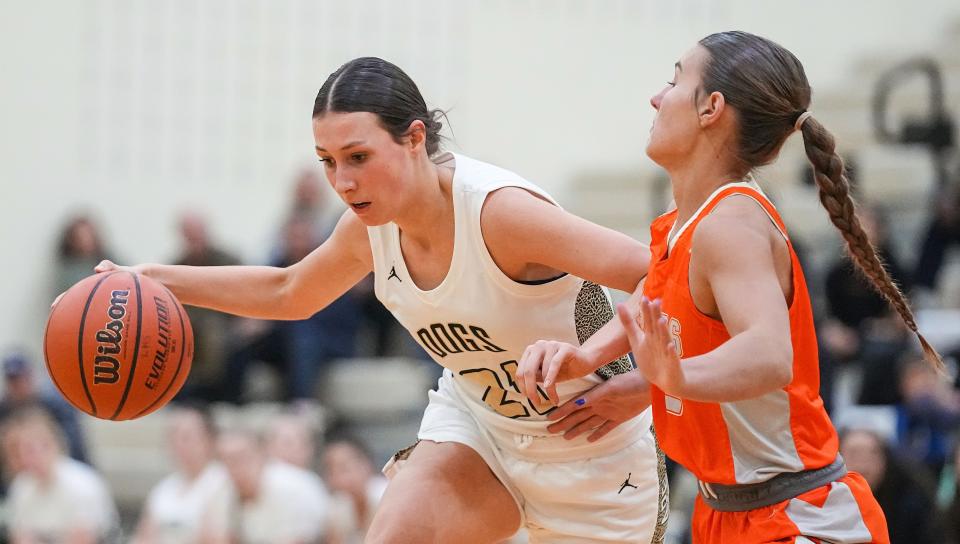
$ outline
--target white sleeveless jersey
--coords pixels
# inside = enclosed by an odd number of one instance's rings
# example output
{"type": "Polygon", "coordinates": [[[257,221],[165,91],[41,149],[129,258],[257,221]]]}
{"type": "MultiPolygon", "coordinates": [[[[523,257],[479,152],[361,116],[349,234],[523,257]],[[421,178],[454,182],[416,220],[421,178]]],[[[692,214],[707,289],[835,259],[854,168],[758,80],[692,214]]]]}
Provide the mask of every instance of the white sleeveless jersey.
{"type": "MultiPolygon", "coordinates": [[[[557,340],[579,345],[614,316],[608,293],[604,288],[569,274],[550,281],[537,284],[520,283],[506,276],[493,261],[482,238],[480,222],[481,209],[489,193],[503,187],[519,187],[541,196],[556,204],[543,190],[511,172],[461,155],[448,154],[444,159],[455,159],[455,170],[452,186],[455,223],[455,243],[449,271],[440,285],[429,291],[420,290],[410,277],[400,249],[400,232],[395,222],[368,228],[374,262],[375,294],[436,362],[448,369],[461,392],[471,401],[508,418],[542,423],[551,408],[534,406],[519,392],[514,379],[517,363],[527,346],[541,339],[557,340]]],[[[559,384],[558,391],[562,403],[613,375],[629,371],[633,366],[627,357],[623,357],[598,370],[597,374],[559,384]]]]}

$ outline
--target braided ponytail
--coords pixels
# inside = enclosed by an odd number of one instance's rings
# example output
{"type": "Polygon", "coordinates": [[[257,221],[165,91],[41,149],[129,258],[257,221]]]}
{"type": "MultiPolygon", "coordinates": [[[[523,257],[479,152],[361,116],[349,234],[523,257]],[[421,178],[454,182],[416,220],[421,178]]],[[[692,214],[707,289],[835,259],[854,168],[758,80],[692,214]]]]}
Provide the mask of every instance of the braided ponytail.
{"type": "Polygon", "coordinates": [[[813,166],[820,199],[835,227],[841,232],[853,261],[874,287],[896,310],[907,326],[915,333],[921,344],[925,359],[942,373],[945,366],[940,356],[919,331],[914,316],[904,295],[890,277],[880,260],[875,249],[868,239],[855,212],[854,203],[849,193],[849,186],[842,159],[835,153],[835,139],[817,120],[808,116],[798,123],[807,156],[813,166]]]}

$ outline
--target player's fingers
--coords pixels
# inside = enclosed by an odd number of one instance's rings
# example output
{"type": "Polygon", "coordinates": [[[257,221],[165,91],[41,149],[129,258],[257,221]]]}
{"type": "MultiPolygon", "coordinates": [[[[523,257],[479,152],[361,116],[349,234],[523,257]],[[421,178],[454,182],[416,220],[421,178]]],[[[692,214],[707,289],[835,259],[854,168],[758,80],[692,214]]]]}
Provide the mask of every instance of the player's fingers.
{"type": "Polygon", "coordinates": [[[641,301],[640,307],[641,321],[641,328],[645,334],[649,334],[651,331],[656,321],[656,316],[653,310],[653,302],[645,297],[641,301]]]}
{"type": "Polygon", "coordinates": [[[676,345],[675,341],[671,340],[667,344],[665,348],[667,350],[668,354],[672,355],[677,353],[676,345]]]}
{"type": "Polygon", "coordinates": [[[562,369],[570,353],[569,347],[563,347],[556,352],[550,360],[547,366],[547,371],[543,383],[548,396],[554,405],[559,405],[559,396],[557,392],[556,381],[558,374],[562,369]]]}
{"type": "Polygon", "coordinates": [[[538,381],[543,373],[543,369],[557,348],[548,342],[538,343],[540,346],[540,352],[534,364],[530,365],[529,370],[524,377],[524,390],[527,397],[535,406],[541,406],[541,399],[539,395],[538,381]]]}
{"type": "Polygon", "coordinates": [[[544,389],[550,402],[550,406],[555,406],[559,405],[559,395],[558,395],[556,383],[552,383],[549,385],[545,385],[544,389]]]}
{"type": "Polygon", "coordinates": [[[532,347],[530,344],[524,350],[518,362],[518,367],[516,373],[519,373],[521,369],[525,368],[525,364],[526,365],[529,358],[532,347]]]}
{"type": "Polygon", "coordinates": [[[658,299],[652,302],[650,307],[651,311],[652,320],[650,323],[653,325],[650,330],[654,331],[655,336],[659,345],[663,345],[669,337],[667,330],[667,322],[666,317],[662,311],[662,301],[658,299]]]}
{"type": "Polygon", "coordinates": [[[661,349],[665,341],[662,334],[661,323],[662,314],[659,309],[658,305],[658,301],[651,301],[648,305],[648,311],[644,316],[645,324],[644,331],[651,342],[657,349],[661,349]]]}
{"type": "Polygon", "coordinates": [[[622,423],[617,421],[608,420],[599,427],[594,430],[587,438],[588,442],[594,442],[600,439],[606,435],[611,431],[622,423]]]}
{"type": "Polygon", "coordinates": [[[536,349],[534,345],[530,345],[524,350],[514,374],[514,380],[521,394],[525,394],[524,384],[525,386],[525,377],[534,363],[536,349]]]}
{"type": "Polygon", "coordinates": [[[662,303],[661,299],[654,299],[650,304],[651,310],[653,313],[655,318],[659,318],[662,314],[662,303]]]}
{"type": "Polygon", "coordinates": [[[671,344],[673,344],[673,336],[670,334],[668,321],[666,315],[662,315],[658,325],[661,346],[662,344],[666,350],[672,350],[671,344]]]}
{"type": "Polygon", "coordinates": [[[540,372],[540,368],[543,363],[543,346],[547,343],[541,340],[527,347],[515,373],[515,380],[520,393],[529,397],[527,393],[530,389],[529,385],[532,381],[535,390],[536,379],[540,372]]]}
{"type": "Polygon", "coordinates": [[[575,411],[552,424],[546,428],[552,433],[564,433],[573,427],[593,416],[593,410],[589,406],[575,411]]]}
{"type": "Polygon", "coordinates": [[[551,421],[558,421],[566,417],[576,411],[581,410],[585,402],[584,397],[579,397],[581,398],[572,399],[561,405],[557,408],[553,410],[548,414],[547,419],[551,421]]]}
{"type": "Polygon", "coordinates": [[[109,260],[102,260],[94,269],[95,273],[100,273],[115,270],[119,267],[114,263],[109,260]]]}
{"type": "Polygon", "coordinates": [[[629,309],[626,304],[622,303],[617,305],[617,314],[626,333],[632,349],[634,350],[639,349],[642,332],[639,327],[636,320],[636,314],[629,309]]]}
{"type": "Polygon", "coordinates": [[[539,370],[537,377],[538,381],[542,383],[547,375],[549,366],[556,356],[563,348],[564,344],[558,342],[554,342],[546,342],[544,346],[542,360],[538,370],[539,370]]]}
{"type": "Polygon", "coordinates": [[[655,323],[650,334],[658,349],[663,349],[666,343],[670,341],[670,337],[667,331],[667,324],[666,317],[661,315],[655,323]]]}
{"type": "Polygon", "coordinates": [[[593,415],[570,429],[564,433],[564,439],[571,440],[581,435],[599,427],[606,421],[599,416],[593,415]]]}
{"type": "Polygon", "coordinates": [[[58,304],[65,294],[65,292],[62,292],[57,296],[51,304],[51,309],[58,304]]]}

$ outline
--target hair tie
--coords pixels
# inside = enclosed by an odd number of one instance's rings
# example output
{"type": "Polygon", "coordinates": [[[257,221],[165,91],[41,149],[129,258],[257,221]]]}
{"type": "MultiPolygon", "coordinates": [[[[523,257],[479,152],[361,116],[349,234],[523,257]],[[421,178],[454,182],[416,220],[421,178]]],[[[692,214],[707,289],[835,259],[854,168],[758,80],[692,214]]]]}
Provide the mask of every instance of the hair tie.
{"type": "Polygon", "coordinates": [[[811,112],[807,111],[803,111],[798,117],[794,124],[795,130],[800,131],[805,121],[812,116],[811,112]]]}

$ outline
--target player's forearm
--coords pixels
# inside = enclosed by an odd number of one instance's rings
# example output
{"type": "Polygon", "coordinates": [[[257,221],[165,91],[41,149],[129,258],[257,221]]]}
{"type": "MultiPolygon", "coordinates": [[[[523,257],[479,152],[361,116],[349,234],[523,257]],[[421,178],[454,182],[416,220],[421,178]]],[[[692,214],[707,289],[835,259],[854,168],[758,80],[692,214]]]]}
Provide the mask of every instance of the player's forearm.
{"type": "Polygon", "coordinates": [[[139,267],[143,274],[165,285],[183,304],[207,308],[241,316],[264,319],[299,319],[307,316],[290,301],[288,269],[264,266],[219,266],[201,267],[174,265],[149,264],[139,267]]]}
{"type": "MultiPolygon", "coordinates": [[[[618,318],[614,316],[609,322],[586,341],[581,347],[585,352],[593,365],[594,370],[624,355],[631,350],[627,334],[618,318]]],[[[637,305],[642,295],[648,263],[643,266],[644,275],[639,278],[627,302],[628,305],[637,305]]]]}
{"type": "Polygon", "coordinates": [[[784,387],[792,381],[793,352],[790,343],[772,337],[763,330],[751,330],[737,335],[714,350],[702,355],[682,360],[684,382],[678,391],[668,393],[686,399],[704,402],[729,402],[755,398],[784,387]]]}
{"type": "Polygon", "coordinates": [[[583,343],[581,347],[594,370],[622,356],[631,350],[626,333],[618,319],[614,318],[583,343]]]}

